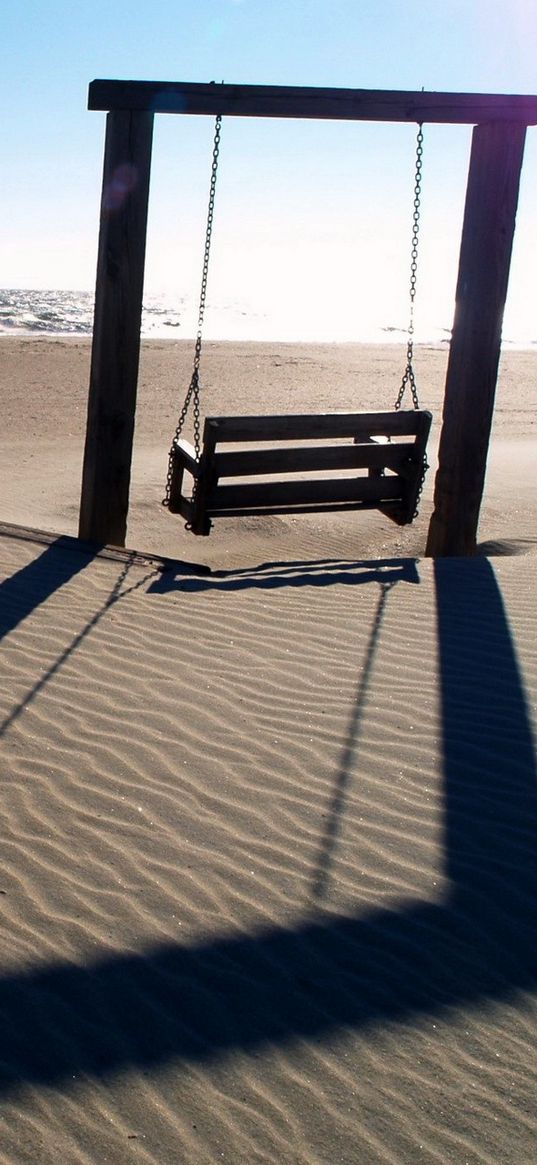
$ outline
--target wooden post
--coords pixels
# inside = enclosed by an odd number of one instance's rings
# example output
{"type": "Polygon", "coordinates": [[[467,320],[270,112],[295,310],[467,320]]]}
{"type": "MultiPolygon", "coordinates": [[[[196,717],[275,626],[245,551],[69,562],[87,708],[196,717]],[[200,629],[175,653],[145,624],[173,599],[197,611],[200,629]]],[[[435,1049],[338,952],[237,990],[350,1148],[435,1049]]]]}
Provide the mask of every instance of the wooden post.
{"type": "Polygon", "coordinates": [[[79,523],[79,538],[95,542],[125,546],[138,372],[145,250],[153,123],[153,113],[121,111],[108,113],[105,149],[88,413],[79,523]]]}
{"type": "Polygon", "coordinates": [[[475,126],[473,137],[460,256],[454,324],[448,366],[438,469],[435,486],[434,511],[430,525],[426,552],[429,556],[474,554],[475,550],[480,507],[483,491],[500,352],[503,315],[506,297],[525,138],[525,125],[497,122],[475,126]]]}

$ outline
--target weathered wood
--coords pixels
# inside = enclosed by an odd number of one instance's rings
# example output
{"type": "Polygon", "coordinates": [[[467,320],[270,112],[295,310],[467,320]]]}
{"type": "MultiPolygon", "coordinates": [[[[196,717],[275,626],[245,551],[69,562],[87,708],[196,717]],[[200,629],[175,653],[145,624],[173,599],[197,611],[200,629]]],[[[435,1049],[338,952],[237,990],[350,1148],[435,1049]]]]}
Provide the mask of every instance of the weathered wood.
{"type": "Polygon", "coordinates": [[[424,410],[400,413],[295,415],[206,418],[200,462],[196,461],[193,447],[182,439],[176,441],[174,478],[179,482],[185,469],[196,479],[192,499],[172,488],[170,509],[186,516],[193,534],[209,534],[212,518],[231,514],[294,513],[314,510],[355,509],[376,506],[402,525],[412,519],[422,475],[424,450],[432,416],[424,410]],[[414,441],[377,443],[370,438],[370,432],[402,429],[406,436],[414,436],[414,441]],[[316,438],[324,444],[264,448],[262,442],[292,440],[316,438]],[[258,440],[262,446],[255,449],[219,451],[219,441],[239,443],[240,438],[248,443],[258,440]],[[267,477],[271,474],[287,474],[284,480],[229,482],[230,478],[267,477]],[[340,476],[297,480],[295,475],[310,471],[326,474],[334,469],[340,476]],[[350,438],[362,428],[363,443],[329,444],[343,436],[350,438]],[[350,475],[354,469],[370,470],[369,475],[350,475]]]}
{"type": "Polygon", "coordinates": [[[125,545],[139,355],[147,214],[153,122],[153,115],[148,112],[113,112],[108,115],[105,150],[88,413],[78,536],[87,541],[125,545]]]}
{"type": "MultiPolygon", "coordinates": [[[[474,551],[484,480],[525,134],[525,126],[537,124],[537,97],[524,95],[464,94],[151,82],[95,81],[90,87],[89,108],[114,110],[108,120],[101,228],[90,396],[80,519],[80,536],[88,540],[124,542],[126,523],[136,388],[152,124],[154,112],[187,114],[475,124],[457,290],[457,303],[448,370],[434,509],[427,546],[428,554],[465,554],[474,551]]],[[[421,430],[401,428],[402,413],[395,425],[336,431],[317,417],[308,431],[305,418],[266,418],[264,429],[259,418],[210,421],[221,426],[214,441],[290,439],[293,435],[302,440],[349,436],[364,442],[380,435],[415,435],[417,448],[421,430]],[[279,433],[269,424],[282,421],[279,433]]],[[[193,525],[207,525],[206,501],[217,480],[218,469],[213,457],[199,476],[193,512],[193,525]]],[[[410,520],[410,494],[419,489],[419,473],[399,473],[408,480],[403,521],[410,520]]],[[[378,484],[382,466],[370,463],[370,482],[378,484]]],[[[180,494],[178,505],[183,514],[192,504],[180,494]]]]}
{"type": "Polygon", "coordinates": [[[207,502],[209,494],[217,483],[217,476],[214,464],[214,454],[217,437],[216,429],[206,421],[204,425],[203,442],[203,459],[199,469],[195,492],[193,496],[192,516],[189,524],[193,534],[206,536],[210,533],[211,523],[207,511],[207,502]]]}
{"type": "Polygon", "coordinates": [[[394,444],[379,445],[369,444],[355,444],[328,446],[289,447],[215,453],[214,464],[218,476],[235,477],[255,474],[261,475],[318,471],[365,469],[372,467],[388,468],[399,471],[415,455],[415,444],[408,442],[394,444]]]}
{"type": "Polygon", "coordinates": [[[191,499],[183,496],[180,500],[180,504],[178,509],[176,512],[180,513],[185,518],[186,523],[191,524],[193,513],[193,504],[191,499]]]}
{"type": "Polygon", "coordinates": [[[483,491],[500,352],[503,315],[506,297],[525,137],[523,125],[495,123],[474,128],[461,247],[454,324],[448,365],[442,429],[439,450],[439,465],[435,483],[434,510],[430,525],[426,551],[428,555],[468,555],[475,552],[480,507],[483,491]]]}
{"type": "Polygon", "coordinates": [[[100,79],[90,83],[88,105],[91,110],[133,110],[186,115],[215,115],[219,113],[227,116],[359,120],[393,122],[472,124],[495,121],[517,121],[524,125],[537,124],[537,97],[521,95],[484,94],[294,87],[175,82],[105,80],[100,79]]]}
{"type": "Polygon", "coordinates": [[[187,471],[197,478],[199,471],[199,463],[196,459],[195,448],[183,438],[179,438],[174,441],[175,460],[181,463],[187,471]]]}
{"type": "Polygon", "coordinates": [[[378,503],[387,500],[400,500],[402,495],[402,482],[396,475],[390,475],[382,478],[357,477],[322,480],[318,479],[308,480],[249,482],[245,484],[220,484],[212,491],[208,491],[206,509],[213,515],[226,513],[238,508],[251,513],[269,507],[277,507],[280,512],[290,512],[297,505],[326,506],[330,503],[355,503],[359,505],[365,501],[378,503]]]}
{"type": "Polygon", "coordinates": [[[281,504],[258,506],[235,506],[231,509],[217,509],[209,513],[208,528],[197,532],[205,534],[209,534],[212,527],[211,518],[219,520],[223,518],[260,518],[266,516],[287,516],[296,517],[303,515],[341,513],[355,513],[373,510],[377,511],[398,525],[405,525],[407,521],[402,517],[403,509],[401,500],[379,502],[377,499],[360,501],[353,498],[349,501],[329,501],[323,504],[318,498],[313,502],[302,502],[295,505],[281,504]]]}
{"type": "Polygon", "coordinates": [[[168,508],[171,514],[183,514],[184,508],[183,481],[185,468],[193,476],[197,476],[200,464],[196,461],[194,448],[183,439],[176,439],[173,443],[173,453],[171,461],[171,471],[168,501],[168,508]]]}
{"type": "Polygon", "coordinates": [[[214,442],[230,442],[247,441],[258,442],[296,439],[301,440],[310,440],[330,438],[368,438],[372,436],[407,436],[419,432],[423,416],[427,418],[430,425],[431,414],[424,410],[401,410],[370,413],[285,414],[281,415],[229,416],[205,419],[204,444],[206,447],[209,433],[213,434],[214,442]]]}

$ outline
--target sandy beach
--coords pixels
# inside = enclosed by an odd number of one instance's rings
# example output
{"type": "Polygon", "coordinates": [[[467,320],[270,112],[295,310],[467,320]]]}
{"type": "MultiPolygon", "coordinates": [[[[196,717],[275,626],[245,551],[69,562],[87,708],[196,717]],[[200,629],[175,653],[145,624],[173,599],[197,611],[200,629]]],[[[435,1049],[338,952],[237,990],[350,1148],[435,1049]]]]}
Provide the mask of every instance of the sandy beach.
{"type": "MultiPolygon", "coordinates": [[[[181,519],[171,517],[161,506],[168,450],[191,373],[192,343],[151,341],[142,348],[127,544],[138,550],[179,558],[193,556],[210,565],[239,565],[265,557],[316,557],[320,554],[368,557],[395,554],[423,554],[433,497],[436,446],[440,427],[447,355],[445,348],[418,348],[416,364],[421,403],[434,414],[429,456],[431,461],[418,522],[402,529],[378,515],[369,514],[289,519],[222,520],[209,539],[194,539],[184,531],[181,519]]],[[[4,337],[0,342],[0,395],[3,422],[0,443],[2,470],[2,520],[74,535],[77,529],[90,362],[90,340],[4,337]]],[[[202,369],[202,409],[206,414],[391,409],[406,361],[404,349],[398,346],[208,343],[205,348],[202,369]]],[[[499,379],[493,437],[478,541],[515,541],[526,551],[534,547],[537,498],[536,448],[537,438],[537,353],[514,350],[503,355],[499,379]]]]}
{"type": "MultiPolygon", "coordinates": [[[[88,340],[0,340],[2,505],[1,520],[0,691],[3,861],[0,882],[1,938],[0,1163],[98,1165],[216,1165],[415,1165],[517,1165],[534,1159],[536,1139],[536,756],[537,352],[508,352],[503,357],[477,557],[432,561],[422,557],[430,514],[447,352],[420,347],[416,361],[423,405],[434,413],[431,465],[417,523],[401,529],[376,513],[222,521],[209,539],[193,539],[161,506],[167,451],[190,372],[191,344],[154,341],[143,347],[127,551],[84,552],[75,544],[90,353],[88,340]]],[[[397,392],[405,353],[388,345],[207,344],[203,380],[207,413],[389,408],[397,392]]]]}

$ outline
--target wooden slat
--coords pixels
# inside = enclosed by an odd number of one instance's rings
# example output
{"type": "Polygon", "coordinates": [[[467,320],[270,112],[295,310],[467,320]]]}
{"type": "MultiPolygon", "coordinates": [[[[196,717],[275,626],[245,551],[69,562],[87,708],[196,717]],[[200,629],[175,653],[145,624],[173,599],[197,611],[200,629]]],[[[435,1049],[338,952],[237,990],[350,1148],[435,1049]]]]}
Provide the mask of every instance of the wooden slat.
{"type": "Polygon", "coordinates": [[[175,452],[175,456],[179,464],[183,466],[192,476],[197,477],[199,473],[199,464],[196,459],[195,450],[193,446],[184,439],[180,438],[175,440],[173,444],[175,452]]]}
{"type": "Polygon", "coordinates": [[[221,510],[217,509],[211,510],[208,514],[206,528],[194,531],[191,526],[192,532],[206,534],[210,533],[213,519],[249,517],[276,516],[290,515],[294,516],[326,513],[359,512],[374,509],[399,525],[407,524],[407,520],[402,513],[402,504],[400,500],[380,502],[374,499],[370,501],[353,499],[341,501],[329,501],[325,502],[317,500],[293,504],[275,504],[238,506],[221,510]]]}
{"type": "Polygon", "coordinates": [[[192,499],[183,495],[182,495],[178,502],[177,507],[172,510],[170,506],[170,512],[180,514],[189,523],[192,521],[193,509],[192,499]]]}
{"type": "MultiPolygon", "coordinates": [[[[168,508],[171,514],[184,514],[185,495],[183,485],[185,468],[192,476],[196,476],[199,470],[199,464],[195,458],[195,450],[184,440],[174,440],[173,445],[174,454],[171,463],[171,472],[168,497],[168,508]]],[[[188,516],[190,521],[190,513],[188,516]]]]}
{"type": "Polygon", "coordinates": [[[498,121],[516,121],[524,125],[537,125],[537,100],[536,96],[514,95],[323,88],[150,81],[127,81],[97,79],[89,85],[88,108],[95,110],[135,110],[156,113],[215,115],[219,113],[227,116],[357,120],[395,122],[467,124],[498,121]]]}
{"type": "Polygon", "coordinates": [[[218,478],[243,476],[256,474],[293,473],[310,471],[349,470],[360,468],[388,468],[400,470],[415,454],[415,443],[404,442],[397,444],[354,444],[335,446],[289,447],[215,453],[213,463],[218,478]]]}
{"type": "Polygon", "coordinates": [[[351,413],[299,414],[231,417],[231,416],[206,418],[204,430],[204,446],[210,433],[215,443],[223,442],[246,441],[256,442],[284,440],[310,440],[330,438],[367,438],[371,436],[407,436],[419,431],[422,415],[431,416],[424,410],[401,410],[370,413],[351,413]]]}
{"type": "Polygon", "coordinates": [[[417,427],[416,432],[416,453],[421,456],[425,453],[426,447],[429,437],[432,421],[432,415],[430,411],[426,410],[416,410],[417,427]]]}
{"type": "Polygon", "coordinates": [[[198,474],[197,486],[193,500],[193,507],[190,525],[192,532],[199,535],[207,535],[210,530],[210,522],[207,516],[207,500],[217,480],[214,465],[214,449],[217,437],[216,430],[205,422],[204,429],[202,458],[198,474]]]}
{"type": "Polygon", "coordinates": [[[402,482],[397,476],[388,477],[295,481],[260,482],[232,485],[219,485],[207,496],[206,511],[211,514],[221,513],[238,508],[249,509],[271,506],[320,505],[331,503],[395,500],[402,498],[402,482]]]}

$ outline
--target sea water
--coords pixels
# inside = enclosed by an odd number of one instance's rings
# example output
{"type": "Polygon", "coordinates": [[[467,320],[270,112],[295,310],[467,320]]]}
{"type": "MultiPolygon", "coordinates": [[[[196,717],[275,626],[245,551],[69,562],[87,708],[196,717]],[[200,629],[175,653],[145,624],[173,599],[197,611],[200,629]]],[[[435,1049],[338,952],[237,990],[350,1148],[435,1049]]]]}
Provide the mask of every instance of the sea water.
{"type": "MultiPolygon", "coordinates": [[[[381,323],[362,314],[356,323],[351,314],[344,318],[330,318],[327,314],[302,313],[289,311],[289,305],[265,310],[246,301],[209,299],[206,308],[203,334],[207,339],[237,341],[337,342],[392,343],[406,343],[407,334],[402,321],[381,323]]],[[[94,296],[88,291],[0,289],[0,334],[35,336],[90,336],[92,332],[94,296]]],[[[198,306],[194,297],[168,294],[144,296],[142,320],[142,336],[148,338],[175,338],[192,339],[197,331],[198,306]]],[[[416,342],[449,345],[451,330],[443,324],[428,321],[416,328],[416,342]]],[[[504,347],[536,347],[537,341],[504,337],[504,347]]]]}
{"type": "MultiPolygon", "coordinates": [[[[0,289],[0,334],[39,335],[73,335],[86,336],[92,334],[94,300],[93,295],[86,291],[0,289]]],[[[157,301],[144,304],[143,321],[143,335],[173,335],[181,326],[181,305],[166,304],[157,301]]]]}
{"type": "MultiPolygon", "coordinates": [[[[324,341],[402,342],[406,339],[405,331],[397,325],[376,326],[370,322],[354,335],[350,323],[343,329],[333,328],[327,320],[324,329],[318,320],[299,319],[288,312],[276,313],[262,310],[247,303],[236,301],[209,301],[205,311],[204,334],[207,339],[241,341],[255,340],[324,341]]],[[[92,335],[94,296],[87,291],[0,289],[0,334],[61,336],[59,335],[85,336],[92,335]]],[[[194,298],[168,295],[144,297],[142,320],[142,336],[150,338],[193,338],[197,329],[197,306],[194,298]]],[[[449,336],[447,329],[438,328],[429,338],[445,343],[449,336]]]]}

